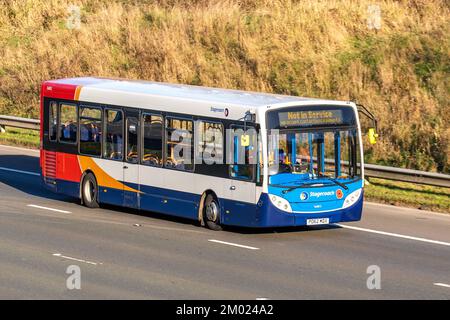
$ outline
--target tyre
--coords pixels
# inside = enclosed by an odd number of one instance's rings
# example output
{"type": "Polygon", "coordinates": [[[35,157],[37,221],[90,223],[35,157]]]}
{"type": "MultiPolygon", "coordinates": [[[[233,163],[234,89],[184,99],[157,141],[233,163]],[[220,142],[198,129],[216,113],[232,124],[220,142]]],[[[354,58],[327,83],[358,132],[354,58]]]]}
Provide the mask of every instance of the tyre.
{"type": "Polygon", "coordinates": [[[99,208],[98,197],[98,187],[97,182],[94,175],[92,173],[88,173],[83,180],[81,191],[83,203],[86,207],[91,208],[99,208]]]}
{"type": "Polygon", "coordinates": [[[208,194],[206,197],[203,210],[203,218],[206,226],[210,229],[215,231],[219,231],[223,229],[222,228],[220,224],[220,208],[219,204],[217,200],[212,194],[208,194]]]}

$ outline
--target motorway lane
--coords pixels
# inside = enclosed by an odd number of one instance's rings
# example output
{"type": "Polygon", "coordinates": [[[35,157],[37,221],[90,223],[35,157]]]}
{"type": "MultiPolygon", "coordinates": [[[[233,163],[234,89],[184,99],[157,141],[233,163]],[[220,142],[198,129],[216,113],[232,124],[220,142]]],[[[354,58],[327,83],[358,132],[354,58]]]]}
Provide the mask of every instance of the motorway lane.
{"type": "MultiPolygon", "coordinates": [[[[432,283],[450,283],[450,246],[428,243],[336,227],[296,228],[260,231],[233,229],[222,232],[214,232],[199,227],[191,221],[112,207],[90,210],[79,205],[76,200],[49,193],[40,186],[39,177],[0,169],[0,298],[52,298],[191,299],[255,299],[261,297],[273,299],[335,299],[400,299],[450,299],[450,288],[436,286],[432,283]],[[66,290],[66,268],[71,264],[80,265],[82,290],[66,290]],[[368,265],[378,265],[381,269],[381,290],[368,290],[366,286],[368,265]],[[254,250],[207,241],[212,239],[259,248],[254,250]],[[31,204],[66,211],[60,212],[27,206],[31,204]],[[77,261],[70,258],[86,260],[91,263],[77,261]],[[53,256],[58,253],[66,257],[53,256]]],[[[417,210],[366,204],[363,221],[347,225],[449,242],[450,217],[417,210]]],[[[0,146],[0,167],[38,172],[38,152],[0,146]]]]}

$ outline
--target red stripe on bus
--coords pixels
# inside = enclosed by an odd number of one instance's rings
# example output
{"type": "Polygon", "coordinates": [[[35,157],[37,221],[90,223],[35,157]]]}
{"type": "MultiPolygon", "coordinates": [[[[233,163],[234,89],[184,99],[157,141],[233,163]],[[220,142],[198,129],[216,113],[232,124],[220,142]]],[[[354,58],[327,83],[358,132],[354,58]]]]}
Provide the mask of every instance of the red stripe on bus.
{"type": "Polygon", "coordinates": [[[43,96],[53,98],[70,100],[74,100],[74,99],[76,92],[78,86],[76,85],[63,84],[57,83],[53,83],[50,81],[43,83],[42,88],[43,96]]]}

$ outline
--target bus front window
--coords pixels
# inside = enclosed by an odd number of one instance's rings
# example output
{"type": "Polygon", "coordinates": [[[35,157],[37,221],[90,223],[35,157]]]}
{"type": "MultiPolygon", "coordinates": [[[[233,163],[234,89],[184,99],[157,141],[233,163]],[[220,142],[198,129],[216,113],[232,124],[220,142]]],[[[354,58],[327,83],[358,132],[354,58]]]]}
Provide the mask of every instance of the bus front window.
{"type": "MultiPolygon", "coordinates": [[[[358,175],[357,171],[359,167],[357,163],[359,149],[357,146],[357,129],[344,130],[334,129],[328,129],[324,131],[279,130],[276,134],[269,135],[269,152],[268,156],[269,164],[269,176],[272,176],[283,173],[292,173],[292,180],[320,178],[322,176],[326,176],[330,178],[347,179],[352,179],[358,175]]],[[[283,182],[288,178],[284,175],[283,182]]]]}

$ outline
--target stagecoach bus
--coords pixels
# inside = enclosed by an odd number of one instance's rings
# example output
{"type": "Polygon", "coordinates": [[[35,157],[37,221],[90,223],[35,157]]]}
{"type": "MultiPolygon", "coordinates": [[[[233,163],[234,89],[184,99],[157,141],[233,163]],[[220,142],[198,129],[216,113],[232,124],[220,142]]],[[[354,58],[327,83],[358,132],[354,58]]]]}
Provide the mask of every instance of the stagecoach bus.
{"type": "Polygon", "coordinates": [[[251,227],[270,227],[316,225],[359,220],[362,212],[364,180],[363,153],[357,105],[353,102],[315,99],[253,92],[154,82],[98,78],[70,78],[43,82],[41,90],[41,167],[43,184],[52,191],[78,198],[88,208],[95,208],[103,203],[194,219],[214,230],[220,230],[223,225],[251,227]]]}

